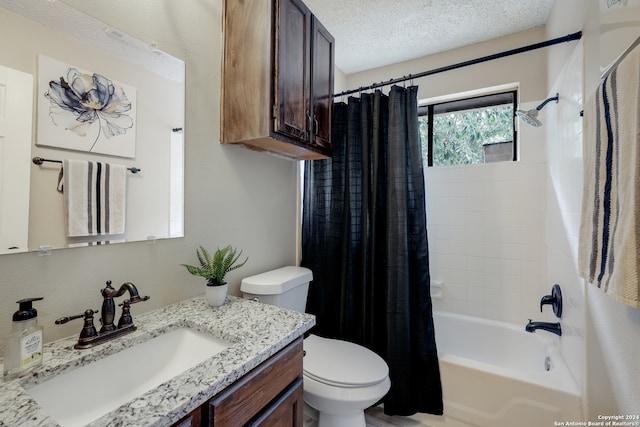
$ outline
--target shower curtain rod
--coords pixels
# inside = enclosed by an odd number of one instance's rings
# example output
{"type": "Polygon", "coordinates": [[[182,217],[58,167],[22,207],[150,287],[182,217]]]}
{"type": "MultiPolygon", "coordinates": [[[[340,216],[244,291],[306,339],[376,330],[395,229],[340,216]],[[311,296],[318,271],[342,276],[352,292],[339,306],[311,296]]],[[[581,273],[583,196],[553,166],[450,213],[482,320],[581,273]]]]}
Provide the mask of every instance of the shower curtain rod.
{"type": "Polygon", "coordinates": [[[575,40],[579,40],[582,36],[582,31],[577,32],[561,37],[521,47],[486,56],[461,62],[438,68],[389,80],[378,83],[374,83],[368,86],[362,86],[358,88],[341,92],[333,95],[334,98],[381,87],[427,76],[468,66],[525,52],[565,42],[569,42],[575,40]]]}

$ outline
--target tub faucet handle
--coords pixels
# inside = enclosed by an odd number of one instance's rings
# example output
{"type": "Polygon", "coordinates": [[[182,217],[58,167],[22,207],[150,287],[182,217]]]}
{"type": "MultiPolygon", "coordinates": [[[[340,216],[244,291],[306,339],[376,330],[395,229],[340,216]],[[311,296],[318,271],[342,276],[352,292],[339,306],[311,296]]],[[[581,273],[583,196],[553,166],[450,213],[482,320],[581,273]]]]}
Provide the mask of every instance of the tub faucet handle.
{"type": "Polygon", "coordinates": [[[540,311],[542,314],[543,310],[543,305],[551,304],[555,303],[555,301],[551,295],[546,295],[542,297],[540,301],[540,311]]]}
{"type": "Polygon", "coordinates": [[[554,314],[559,318],[561,317],[562,313],[562,295],[560,287],[558,284],[555,284],[552,289],[552,293],[550,295],[546,295],[541,298],[540,305],[540,311],[543,312],[543,305],[547,304],[552,305],[554,314]]]}

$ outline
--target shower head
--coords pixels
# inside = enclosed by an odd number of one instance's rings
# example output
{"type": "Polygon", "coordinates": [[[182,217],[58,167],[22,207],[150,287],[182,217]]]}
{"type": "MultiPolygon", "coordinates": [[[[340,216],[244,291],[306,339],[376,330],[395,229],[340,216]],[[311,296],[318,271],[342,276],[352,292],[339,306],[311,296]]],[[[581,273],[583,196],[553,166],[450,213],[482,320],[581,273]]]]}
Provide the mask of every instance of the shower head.
{"type": "Polygon", "coordinates": [[[518,110],[516,111],[516,115],[520,118],[526,123],[532,126],[537,127],[542,126],[542,122],[537,119],[538,113],[539,110],[533,109],[528,111],[518,110]]]}
{"type": "Polygon", "coordinates": [[[558,103],[559,97],[558,92],[555,97],[548,98],[534,109],[526,111],[522,110],[517,110],[516,115],[522,119],[526,123],[532,126],[537,127],[542,126],[542,122],[537,118],[539,111],[548,103],[552,101],[558,103]]]}

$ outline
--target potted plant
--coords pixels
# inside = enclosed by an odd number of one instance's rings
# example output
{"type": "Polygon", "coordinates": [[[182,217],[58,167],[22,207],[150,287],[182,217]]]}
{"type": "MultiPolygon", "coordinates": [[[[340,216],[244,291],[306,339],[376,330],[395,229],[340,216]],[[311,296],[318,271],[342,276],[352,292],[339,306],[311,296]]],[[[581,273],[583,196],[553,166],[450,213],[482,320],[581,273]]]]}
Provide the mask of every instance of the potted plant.
{"type": "Polygon", "coordinates": [[[228,285],[224,279],[227,273],[242,267],[248,260],[248,256],[244,261],[239,262],[242,252],[229,245],[221,249],[219,247],[212,256],[202,245],[196,251],[200,266],[194,266],[181,263],[191,274],[205,278],[207,282],[205,287],[207,300],[211,306],[218,306],[223,304],[227,295],[228,285]]]}

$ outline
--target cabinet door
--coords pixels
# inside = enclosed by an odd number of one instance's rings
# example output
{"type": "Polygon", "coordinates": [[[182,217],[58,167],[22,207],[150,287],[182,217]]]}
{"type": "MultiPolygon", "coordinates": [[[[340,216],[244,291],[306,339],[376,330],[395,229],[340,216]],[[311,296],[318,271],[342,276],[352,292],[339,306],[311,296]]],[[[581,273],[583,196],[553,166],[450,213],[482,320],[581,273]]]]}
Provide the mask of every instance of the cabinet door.
{"type": "Polygon", "coordinates": [[[331,116],[333,101],[334,79],[334,38],[318,20],[314,16],[312,19],[312,51],[311,86],[311,102],[313,119],[312,130],[312,144],[327,150],[331,151],[331,116]]]}
{"type": "Polygon", "coordinates": [[[248,422],[261,414],[265,408],[271,407],[273,403],[282,395],[283,391],[288,389],[302,377],[303,367],[303,350],[302,339],[298,339],[287,347],[244,376],[239,380],[210,401],[208,405],[209,417],[209,425],[216,427],[234,427],[245,426],[248,422]]]}
{"type": "Polygon", "coordinates": [[[277,0],[276,44],[275,61],[276,65],[274,98],[275,110],[275,116],[274,131],[301,143],[307,143],[309,139],[309,124],[311,120],[309,106],[310,50],[310,26],[311,14],[304,4],[298,0],[277,0]]]}
{"type": "Polygon", "coordinates": [[[173,424],[173,427],[202,427],[202,415],[203,407],[199,407],[191,413],[186,417],[177,423],[173,424]]]}
{"type": "Polygon", "coordinates": [[[249,423],[247,427],[303,427],[303,379],[299,378],[296,382],[289,387],[289,389],[273,402],[254,420],[249,423]]]}

